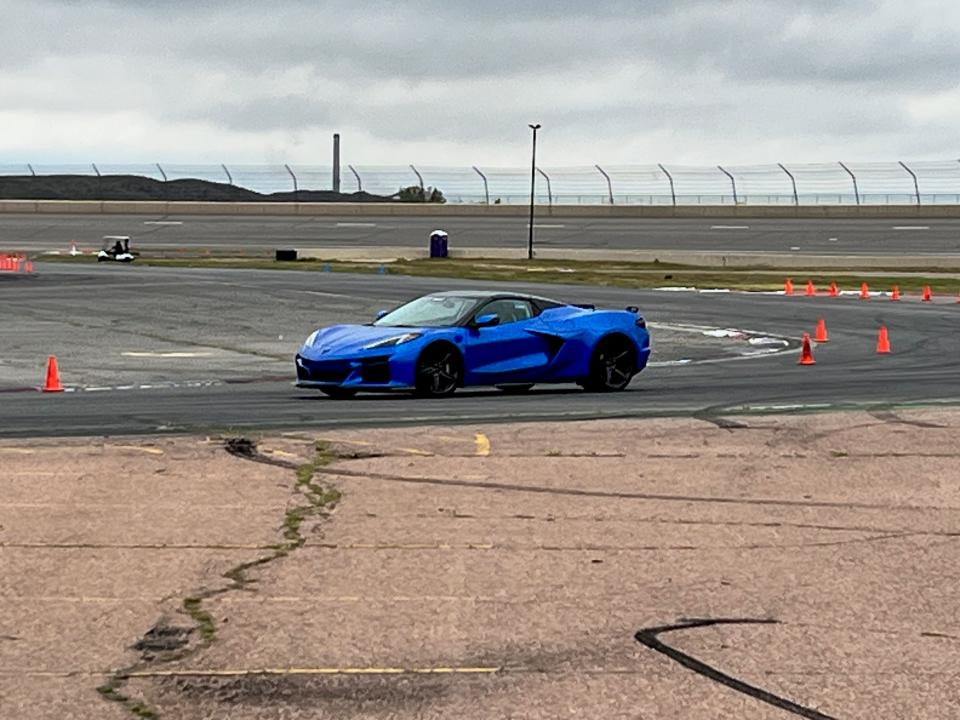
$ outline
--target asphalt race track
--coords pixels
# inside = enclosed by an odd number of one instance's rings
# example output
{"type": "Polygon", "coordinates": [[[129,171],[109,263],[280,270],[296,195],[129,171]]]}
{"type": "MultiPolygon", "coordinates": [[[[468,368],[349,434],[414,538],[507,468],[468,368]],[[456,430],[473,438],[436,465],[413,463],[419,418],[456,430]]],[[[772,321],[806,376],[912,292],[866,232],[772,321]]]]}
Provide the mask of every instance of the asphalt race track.
{"type": "MultiPolygon", "coordinates": [[[[293,388],[290,380],[268,379],[193,387],[159,387],[50,395],[33,392],[0,392],[0,437],[204,431],[208,432],[310,427],[382,426],[407,424],[688,415],[723,424],[740,411],[775,411],[865,406],[882,413],[894,404],[948,402],[960,399],[960,343],[956,330],[960,320],[960,306],[953,303],[891,302],[885,299],[813,298],[747,294],[705,294],[557,286],[522,285],[518,288],[573,301],[595,302],[615,307],[638,303],[649,321],[731,327],[798,338],[803,331],[812,332],[818,316],[826,318],[831,342],[815,348],[816,366],[798,367],[795,351],[761,358],[650,367],[638,376],[627,392],[608,395],[587,394],[574,387],[536,388],[528,396],[508,397],[496,391],[463,391],[446,400],[422,400],[399,395],[361,397],[346,402],[293,388]],[[879,324],[888,326],[894,352],[880,357],[874,351],[879,324]]],[[[371,275],[312,274],[287,271],[216,271],[195,271],[212,284],[241,284],[251,289],[268,288],[272,298],[299,291],[297,283],[311,283],[320,297],[298,299],[304,314],[338,296],[344,303],[383,305],[424,292],[458,286],[485,287],[487,283],[371,275]]],[[[93,266],[62,271],[84,274],[85,282],[46,299],[47,308],[67,313],[80,297],[101,297],[105,316],[122,310],[110,307],[108,276],[143,284],[146,301],[162,304],[162,295],[150,295],[146,279],[166,278],[172,282],[166,293],[176,293],[174,270],[136,267],[123,277],[93,266]]],[[[167,332],[150,313],[136,313],[116,331],[154,337],[167,332]]],[[[5,282],[0,277],[0,297],[16,298],[29,280],[5,282]]],[[[216,363],[206,367],[207,377],[217,378],[216,363]]],[[[219,312],[213,307],[196,307],[197,314],[219,312]]],[[[301,338],[290,338],[291,357],[301,338]]],[[[242,311],[243,294],[237,295],[237,310],[242,311]]],[[[7,315],[7,328],[19,320],[7,315]]],[[[657,336],[654,330],[654,361],[657,353],[657,336]]],[[[97,332],[111,333],[109,323],[97,332]]]]}
{"type": "MultiPolygon", "coordinates": [[[[527,220],[523,217],[304,217],[80,215],[24,215],[0,215],[0,252],[68,250],[72,241],[82,248],[99,249],[103,235],[129,235],[140,249],[202,248],[220,250],[268,251],[282,246],[302,249],[393,246],[426,249],[430,231],[439,228],[448,230],[453,248],[526,248],[527,220]]],[[[960,252],[960,219],[692,219],[603,219],[552,217],[542,213],[538,216],[536,241],[539,247],[570,249],[650,250],[865,255],[943,254],[960,252]]]]}

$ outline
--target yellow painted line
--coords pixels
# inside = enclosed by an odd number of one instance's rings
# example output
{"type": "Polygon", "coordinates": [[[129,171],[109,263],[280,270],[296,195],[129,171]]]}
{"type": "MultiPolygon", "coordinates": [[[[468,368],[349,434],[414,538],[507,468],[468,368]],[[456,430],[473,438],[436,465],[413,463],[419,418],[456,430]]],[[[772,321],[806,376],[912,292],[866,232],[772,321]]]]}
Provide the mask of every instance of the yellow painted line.
{"type": "Polygon", "coordinates": [[[103,447],[111,449],[122,449],[139,451],[144,452],[149,454],[160,455],[164,454],[164,451],[156,448],[145,447],[132,445],[106,445],[103,447]]]}
{"type": "Polygon", "coordinates": [[[491,445],[488,437],[482,433],[475,433],[476,455],[481,456],[488,456],[490,453],[491,445]]]}
{"type": "Polygon", "coordinates": [[[15,454],[21,454],[26,455],[35,453],[34,449],[18,448],[4,448],[0,447],[0,453],[15,454]]]}
{"type": "Polygon", "coordinates": [[[414,448],[397,448],[402,452],[413,455],[430,457],[434,456],[434,453],[427,451],[414,448]]]}
{"type": "Polygon", "coordinates": [[[32,476],[42,476],[44,477],[60,475],[61,473],[54,472],[50,471],[34,471],[19,471],[15,472],[10,475],[11,477],[32,476]]]}
{"type": "Polygon", "coordinates": [[[202,670],[172,670],[138,671],[125,673],[125,677],[138,678],[167,677],[226,677],[272,675],[392,675],[415,674],[494,674],[501,671],[502,667],[424,667],[414,668],[392,667],[327,667],[305,668],[290,667],[286,668],[202,670]]]}

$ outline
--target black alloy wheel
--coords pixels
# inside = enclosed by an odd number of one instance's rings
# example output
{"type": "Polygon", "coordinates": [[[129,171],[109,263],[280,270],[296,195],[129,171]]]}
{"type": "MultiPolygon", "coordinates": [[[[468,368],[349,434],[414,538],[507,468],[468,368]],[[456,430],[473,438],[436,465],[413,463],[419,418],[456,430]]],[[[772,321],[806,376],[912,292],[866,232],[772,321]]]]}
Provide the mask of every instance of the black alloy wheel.
{"type": "Polygon", "coordinates": [[[426,347],[418,360],[415,377],[415,390],[417,395],[428,397],[443,397],[453,394],[462,383],[462,365],[458,352],[451,346],[443,344],[439,344],[426,347]]]}
{"type": "Polygon", "coordinates": [[[608,392],[624,390],[629,384],[636,370],[635,350],[627,338],[612,336],[603,339],[598,343],[591,360],[590,375],[582,384],[586,390],[596,392],[608,392]]]}

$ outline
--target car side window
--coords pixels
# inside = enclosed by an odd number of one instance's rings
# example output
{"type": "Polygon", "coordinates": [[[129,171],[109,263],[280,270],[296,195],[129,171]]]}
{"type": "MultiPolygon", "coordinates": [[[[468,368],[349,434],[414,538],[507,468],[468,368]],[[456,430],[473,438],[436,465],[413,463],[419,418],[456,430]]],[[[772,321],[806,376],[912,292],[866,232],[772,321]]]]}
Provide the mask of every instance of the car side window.
{"type": "Polygon", "coordinates": [[[477,311],[475,316],[494,314],[498,317],[501,325],[528,319],[533,317],[537,314],[533,306],[529,301],[520,299],[498,299],[486,304],[477,311]]]}

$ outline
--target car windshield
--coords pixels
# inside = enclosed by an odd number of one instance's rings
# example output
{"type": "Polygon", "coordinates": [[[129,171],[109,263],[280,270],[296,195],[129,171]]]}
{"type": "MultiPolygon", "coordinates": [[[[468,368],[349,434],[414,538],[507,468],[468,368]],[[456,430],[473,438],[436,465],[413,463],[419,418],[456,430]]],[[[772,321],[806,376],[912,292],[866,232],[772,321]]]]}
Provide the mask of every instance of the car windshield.
{"type": "Polygon", "coordinates": [[[466,318],[478,302],[478,298],[443,295],[428,295],[414,300],[391,311],[373,323],[375,326],[398,327],[439,327],[454,326],[466,318]]]}

